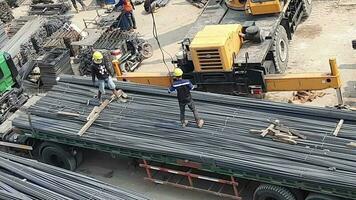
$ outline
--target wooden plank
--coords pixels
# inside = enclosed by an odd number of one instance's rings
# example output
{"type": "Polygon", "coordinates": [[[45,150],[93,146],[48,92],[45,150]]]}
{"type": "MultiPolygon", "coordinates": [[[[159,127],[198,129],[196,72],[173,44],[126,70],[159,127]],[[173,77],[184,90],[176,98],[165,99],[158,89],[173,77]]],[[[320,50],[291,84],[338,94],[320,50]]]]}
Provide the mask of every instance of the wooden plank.
{"type": "Polygon", "coordinates": [[[346,146],[354,148],[356,148],[356,142],[351,142],[347,144],[346,145],[346,146]]]}
{"type": "Polygon", "coordinates": [[[62,111],[58,111],[57,114],[60,115],[70,116],[75,117],[79,117],[80,115],[81,114],[68,112],[62,111]]]}
{"type": "Polygon", "coordinates": [[[0,141],[0,146],[4,146],[8,147],[17,148],[21,149],[26,150],[32,151],[33,149],[33,147],[31,146],[19,144],[14,143],[4,142],[0,141]]]}
{"type": "Polygon", "coordinates": [[[117,98],[116,95],[112,95],[110,100],[108,99],[107,99],[97,108],[98,107],[94,107],[92,112],[91,112],[92,114],[95,109],[95,112],[87,122],[80,130],[78,133],[79,136],[82,136],[91,126],[100,115],[100,114],[111,102],[117,98]]]}
{"type": "Polygon", "coordinates": [[[333,133],[334,136],[337,137],[340,130],[344,122],[344,121],[342,118],[338,123],[333,133]]]}
{"type": "Polygon", "coordinates": [[[268,126],[269,127],[264,130],[263,131],[261,134],[262,137],[264,137],[269,133],[270,129],[272,129],[276,126],[273,124],[271,124],[268,126]]]}

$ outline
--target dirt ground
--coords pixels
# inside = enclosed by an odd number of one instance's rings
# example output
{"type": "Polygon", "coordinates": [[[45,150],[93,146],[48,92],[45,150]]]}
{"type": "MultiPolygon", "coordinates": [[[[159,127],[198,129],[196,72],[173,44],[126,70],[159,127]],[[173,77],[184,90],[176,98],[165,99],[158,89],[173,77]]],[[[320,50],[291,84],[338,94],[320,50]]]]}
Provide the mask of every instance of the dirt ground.
{"type": "MultiPolygon", "coordinates": [[[[355,89],[352,82],[356,80],[356,50],[352,49],[351,41],[356,38],[356,18],[354,17],[356,13],[356,1],[345,0],[337,1],[323,0],[325,1],[313,1],[313,8],[311,16],[304,22],[300,24],[289,46],[289,61],[287,73],[325,72],[330,72],[330,68],[328,62],[329,58],[335,57],[340,67],[341,78],[343,86],[342,90],[345,103],[353,106],[356,99],[350,98],[352,93],[355,89]]],[[[334,106],[337,102],[335,90],[329,89],[324,91],[326,95],[311,102],[304,103],[304,105],[321,106],[334,106]]],[[[275,101],[287,102],[292,96],[292,92],[281,92],[277,93],[271,93],[267,94],[267,99],[275,101]]]]}
{"type": "MultiPolygon", "coordinates": [[[[356,95],[352,95],[355,91],[356,67],[356,50],[352,50],[351,40],[356,38],[356,2],[352,0],[331,0],[317,1],[313,0],[313,9],[312,14],[304,23],[300,24],[289,47],[290,52],[289,59],[288,73],[326,72],[330,72],[328,61],[329,58],[336,57],[339,64],[343,85],[342,89],[345,102],[352,105],[356,102],[356,95]]],[[[143,180],[145,174],[143,169],[131,167],[130,160],[124,159],[114,159],[106,154],[94,152],[90,152],[85,154],[87,158],[77,171],[120,186],[137,191],[157,200],[217,200],[222,198],[207,194],[198,192],[188,191],[167,186],[150,183],[143,180]]],[[[179,42],[192,25],[201,11],[184,0],[173,0],[166,7],[159,9],[155,16],[160,40],[164,49],[173,56],[179,48],[179,42]]],[[[152,18],[143,11],[143,5],[136,6],[135,14],[138,26],[138,31],[153,44],[155,49],[153,57],[145,61],[139,71],[144,72],[163,72],[167,71],[166,67],[162,64],[162,57],[158,48],[152,36],[152,18]]],[[[336,96],[334,90],[330,89],[324,91],[326,95],[309,103],[305,103],[305,105],[321,106],[332,106],[336,104],[336,96]]],[[[91,6],[89,11],[79,13],[74,16],[73,21],[79,28],[84,28],[82,18],[94,18],[96,13],[91,6]]],[[[281,93],[273,93],[267,94],[267,99],[275,101],[287,102],[292,96],[292,92],[285,92],[281,93]]],[[[17,16],[23,15],[26,8],[17,8],[15,12],[17,16]]],[[[169,55],[165,55],[170,69],[171,67],[169,55]]],[[[90,1],[84,1],[88,4],[92,4],[90,1]]]]}

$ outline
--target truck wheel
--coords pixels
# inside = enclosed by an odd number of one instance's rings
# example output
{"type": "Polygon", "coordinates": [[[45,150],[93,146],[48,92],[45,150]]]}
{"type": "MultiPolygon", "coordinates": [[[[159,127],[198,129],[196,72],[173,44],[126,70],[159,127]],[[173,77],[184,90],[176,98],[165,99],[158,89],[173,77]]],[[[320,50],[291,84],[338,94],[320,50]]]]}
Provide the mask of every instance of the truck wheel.
{"type": "Polygon", "coordinates": [[[144,3],[144,8],[147,13],[150,13],[151,11],[151,6],[152,2],[156,1],[154,0],[145,0],[144,3]]]}
{"type": "Polygon", "coordinates": [[[287,67],[288,60],[289,54],[288,39],[287,34],[285,28],[281,25],[279,25],[275,34],[275,36],[273,44],[273,54],[275,67],[276,73],[284,73],[287,67]]]}
{"type": "Polygon", "coordinates": [[[84,158],[84,155],[82,150],[76,150],[75,158],[76,162],[76,167],[80,167],[78,166],[83,162],[84,158]]]}
{"type": "Polygon", "coordinates": [[[305,200],[341,200],[341,198],[329,196],[327,195],[314,193],[310,193],[305,200]]]}
{"type": "Polygon", "coordinates": [[[304,11],[303,16],[304,20],[305,19],[309,17],[311,13],[312,9],[312,0],[303,0],[303,13],[304,11]]]}
{"type": "Polygon", "coordinates": [[[290,192],[287,188],[279,186],[267,184],[262,184],[256,189],[254,193],[253,200],[296,200],[295,196],[290,192]]]}
{"type": "Polygon", "coordinates": [[[40,158],[41,162],[58,167],[73,171],[76,169],[77,165],[75,157],[72,155],[61,146],[57,144],[44,142],[41,146],[40,149],[40,158]]]}

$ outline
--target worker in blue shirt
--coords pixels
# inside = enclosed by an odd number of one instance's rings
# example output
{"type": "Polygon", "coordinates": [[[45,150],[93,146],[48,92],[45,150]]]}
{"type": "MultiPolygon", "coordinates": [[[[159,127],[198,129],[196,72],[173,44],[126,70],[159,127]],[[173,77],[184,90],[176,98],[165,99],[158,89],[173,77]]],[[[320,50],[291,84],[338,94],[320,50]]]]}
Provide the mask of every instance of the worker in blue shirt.
{"type": "Polygon", "coordinates": [[[198,127],[201,129],[204,123],[204,120],[200,119],[198,115],[198,112],[195,106],[195,104],[191,96],[191,92],[190,92],[194,87],[190,81],[188,80],[182,79],[183,71],[179,68],[175,68],[174,73],[175,79],[172,85],[168,90],[169,93],[176,91],[180,109],[180,118],[182,125],[182,127],[186,127],[188,123],[188,120],[185,120],[185,107],[188,106],[189,108],[193,113],[196,122],[198,127]]]}

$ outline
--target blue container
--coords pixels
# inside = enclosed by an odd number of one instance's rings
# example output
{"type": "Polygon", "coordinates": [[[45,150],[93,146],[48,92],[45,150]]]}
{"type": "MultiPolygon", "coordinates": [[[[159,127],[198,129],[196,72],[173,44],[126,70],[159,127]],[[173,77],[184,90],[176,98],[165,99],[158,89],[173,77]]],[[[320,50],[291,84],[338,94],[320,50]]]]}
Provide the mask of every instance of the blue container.
{"type": "Polygon", "coordinates": [[[115,0],[105,0],[105,3],[108,4],[115,4],[115,0]]]}

